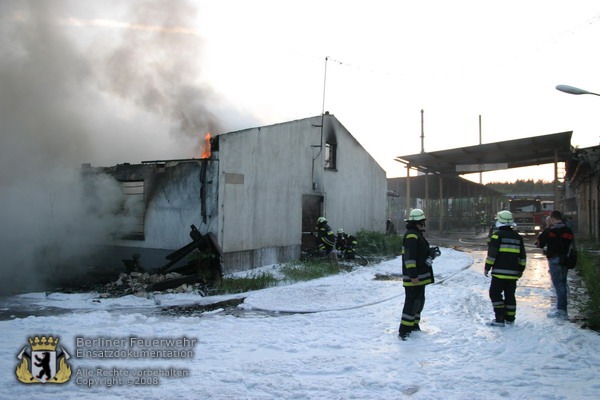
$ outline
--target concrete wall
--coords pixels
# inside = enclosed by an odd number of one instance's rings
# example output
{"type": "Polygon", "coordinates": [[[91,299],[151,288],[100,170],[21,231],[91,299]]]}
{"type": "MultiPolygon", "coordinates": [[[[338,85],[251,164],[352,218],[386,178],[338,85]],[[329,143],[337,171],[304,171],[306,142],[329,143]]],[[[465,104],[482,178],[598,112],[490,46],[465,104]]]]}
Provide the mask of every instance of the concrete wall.
{"type": "Polygon", "coordinates": [[[220,217],[219,241],[225,254],[225,270],[245,269],[289,260],[299,256],[302,234],[302,195],[307,194],[324,195],[324,212],[334,229],[343,228],[348,232],[356,232],[361,229],[385,231],[387,182],[385,172],[339,122],[333,115],[326,115],[322,121],[321,116],[226,134],[219,136],[219,152],[213,156],[219,160],[219,197],[222,210],[220,217]],[[325,169],[324,157],[325,153],[320,146],[322,136],[324,141],[335,141],[337,148],[337,169],[325,169]]]}
{"type": "Polygon", "coordinates": [[[567,210],[565,213],[567,217],[572,217],[576,218],[575,231],[578,236],[590,240],[597,240],[600,236],[600,193],[598,189],[599,182],[598,175],[593,175],[588,177],[585,181],[579,183],[576,193],[576,206],[577,214],[573,215],[567,210]]]}
{"type": "Polygon", "coordinates": [[[244,269],[278,262],[299,256],[301,237],[301,219],[302,193],[312,190],[311,169],[314,148],[310,145],[319,145],[319,129],[312,126],[316,120],[306,119],[298,121],[219,135],[219,152],[213,155],[219,159],[219,198],[223,212],[220,219],[219,241],[225,254],[225,269],[244,269]]]}
{"type": "Polygon", "coordinates": [[[600,235],[600,146],[587,147],[589,148],[574,149],[573,155],[567,164],[567,175],[568,183],[565,187],[565,199],[559,207],[564,214],[568,219],[568,223],[572,224],[577,237],[598,241],[600,235]]]}
{"type": "Polygon", "coordinates": [[[323,211],[333,229],[343,228],[346,232],[355,233],[362,229],[385,232],[387,183],[384,171],[332,114],[224,134],[215,137],[212,155],[209,160],[185,160],[162,163],[111,167],[108,172],[119,180],[139,179],[144,181],[145,212],[143,240],[116,240],[112,243],[104,243],[123,250],[117,253],[124,259],[128,251],[142,253],[142,266],[159,267],[167,262],[161,257],[189,243],[190,225],[194,224],[203,235],[210,232],[216,235],[224,255],[223,263],[224,273],[288,261],[299,257],[302,240],[303,195],[324,196],[323,211]],[[322,141],[336,143],[336,169],[325,168],[325,152],[321,145],[322,141]]]}
{"type": "Polygon", "coordinates": [[[385,223],[387,219],[387,181],[385,172],[371,156],[334,116],[327,116],[324,120],[324,142],[335,140],[337,144],[337,162],[335,171],[325,169],[323,157],[319,159],[321,167],[317,169],[321,178],[320,187],[325,197],[325,214],[331,227],[335,230],[342,228],[347,232],[355,233],[362,229],[373,231],[385,232],[385,223]]]}

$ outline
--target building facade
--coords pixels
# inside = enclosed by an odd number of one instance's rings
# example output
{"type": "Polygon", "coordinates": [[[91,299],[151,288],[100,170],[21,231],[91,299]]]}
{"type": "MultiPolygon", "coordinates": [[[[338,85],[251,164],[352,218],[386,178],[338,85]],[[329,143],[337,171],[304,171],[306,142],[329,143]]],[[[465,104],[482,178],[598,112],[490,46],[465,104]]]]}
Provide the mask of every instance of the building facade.
{"type": "Polygon", "coordinates": [[[223,254],[223,269],[225,273],[298,259],[303,246],[310,246],[318,216],[325,216],[332,228],[354,233],[360,230],[385,232],[387,180],[385,172],[338,120],[332,115],[325,115],[217,135],[211,139],[211,150],[209,155],[200,159],[153,161],[135,165],[123,164],[106,168],[87,168],[89,175],[108,174],[122,185],[125,201],[122,212],[129,219],[125,229],[103,244],[103,254],[122,259],[139,252],[142,265],[160,267],[165,255],[189,243],[189,227],[194,224],[201,233],[215,235],[223,254]]]}
{"type": "Polygon", "coordinates": [[[600,181],[600,146],[593,147],[574,149],[571,159],[567,162],[566,171],[567,184],[564,189],[564,203],[561,207],[568,220],[580,237],[592,240],[598,240],[600,237],[600,193],[599,189],[600,181]]]}

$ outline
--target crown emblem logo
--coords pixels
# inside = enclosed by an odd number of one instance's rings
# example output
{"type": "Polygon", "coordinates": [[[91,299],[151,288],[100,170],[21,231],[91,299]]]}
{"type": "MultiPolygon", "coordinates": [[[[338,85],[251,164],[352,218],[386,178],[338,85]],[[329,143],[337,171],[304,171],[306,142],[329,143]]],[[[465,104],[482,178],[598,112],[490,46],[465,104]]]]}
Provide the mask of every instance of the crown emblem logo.
{"type": "Polygon", "coordinates": [[[23,383],[65,383],[70,379],[71,373],[71,369],[67,362],[70,356],[63,346],[59,346],[59,338],[51,336],[37,336],[28,339],[30,346],[25,346],[17,356],[17,359],[21,361],[16,370],[16,375],[19,381],[23,383]]]}
{"type": "Polygon", "coordinates": [[[59,338],[54,338],[51,336],[47,338],[44,335],[40,338],[36,336],[33,339],[29,337],[29,341],[32,351],[55,351],[57,346],[58,346],[59,338]]]}

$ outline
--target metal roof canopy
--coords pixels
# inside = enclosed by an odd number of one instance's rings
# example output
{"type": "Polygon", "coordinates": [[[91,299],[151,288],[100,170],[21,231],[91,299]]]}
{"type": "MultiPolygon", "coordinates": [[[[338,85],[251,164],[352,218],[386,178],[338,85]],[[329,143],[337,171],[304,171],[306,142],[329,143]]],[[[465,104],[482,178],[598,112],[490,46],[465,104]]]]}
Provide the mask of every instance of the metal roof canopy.
{"type": "Polygon", "coordinates": [[[566,161],[571,151],[571,141],[572,131],[559,133],[472,146],[434,152],[426,152],[412,155],[395,157],[395,161],[403,163],[410,167],[424,172],[457,175],[476,172],[481,172],[530,166],[566,161]]]}
{"type": "MultiPolygon", "coordinates": [[[[477,197],[481,196],[486,197],[505,197],[503,193],[458,176],[442,176],[443,182],[443,193],[446,198],[462,198],[477,197]]],[[[410,189],[411,197],[435,199],[440,198],[440,185],[437,176],[431,175],[410,176],[410,189]]],[[[407,177],[399,177],[395,178],[388,178],[388,191],[392,191],[387,196],[398,197],[405,197],[407,192],[406,183],[407,177]]]]}

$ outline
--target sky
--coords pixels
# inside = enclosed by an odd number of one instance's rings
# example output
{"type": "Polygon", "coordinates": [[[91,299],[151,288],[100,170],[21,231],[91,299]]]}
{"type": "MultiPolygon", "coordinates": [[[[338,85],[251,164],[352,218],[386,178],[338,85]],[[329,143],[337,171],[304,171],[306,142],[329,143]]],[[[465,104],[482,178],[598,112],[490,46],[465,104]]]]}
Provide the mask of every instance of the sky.
{"type": "MultiPolygon", "coordinates": [[[[515,326],[500,328],[487,325],[494,315],[488,293],[490,279],[483,276],[484,252],[466,253],[444,247],[434,262],[436,283],[427,287],[420,331],[402,342],[397,333],[405,292],[399,280],[376,280],[377,276],[396,277],[400,272],[400,258],[358,268],[350,272],[301,283],[284,283],[275,287],[229,296],[201,297],[196,294],[158,294],[146,297],[103,298],[94,293],[70,294],[54,292],[34,292],[2,299],[0,351],[5,367],[0,370],[0,398],[57,397],[63,399],[169,399],[391,399],[464,400],[526,399],[531,400],[596,399],[600,385],[600,335],[570,322],[546,317],[552,306],[553,293],[547,271],[547,261],[538,250],[529,252],[527,268],[517,287],[517,314],[515,326]],[[28,344],[28,338],[52,334],[71,357],[67,362],[72,374],[67,384],[23,384],[16,378],[17,356],[28,344]],[[129,345],[131,337],[147,340],[196,340],[187,346],[152,345],[150,349],[192,351],[184,356],[161,359],[129,355],[119,358],[104,358],[83,352],[99,348],[81,341],[127,341],[105,346],[104,350],[140,350],[129,345]],[[190,316],[159,313],[159,306],[207,304],[235,298],[245,300],[232,310],[219,307],[190,316]],[[98,375],[131,376],[141,373],[159,373],[170,370],[188,372],[185,378],[164,377],[138,386],[98,375]],[[11,316],[8,310],[31,311],[31,316],[11,316]]],[[[273,264],[260,270],[278,275],[279,268],[273,264]]],[[[253,272],[245,271],[237,276],[251,276],[253,272]]],[[[570,307],[571,318],[577,315],[570,307]]]]}
{"type": "MultiPolygon", "coordinates": [[[[597,97],[567,95],[554,89],[557,84],[567,84],[598,92],[600,57],[595,50],[600,31],[600,8],[594,0],[484,2],[471,0],[414,2],[375,0],[370,2],[326,1],[206,1],[180,0],[80,1],[58,0],[36,1],[6,0],[0,5],[2,38],[0,70],[3,164],[13,165],[38,159],[43,165],[77,166],[84,162],[99,166],[158,159],[194,157],[207,130],[215,134],[308,117],[328,111],[337,117],[391,177],[406,176],[405,168],[393,159],[399,156],[479,144],[526,137],[573,130],[573,146],[597,146],[600,123],[597,97]]],[[[552,167],[483,175],[485,181],[524,178],[552,179],[552,167]]]]}
{"type": "MultiPolygon", "coordinates": [[[[598,91],[600,84],[597,74],[600,58],[593,49],[600,34],[600,7],[594,1],[531,1],[523,2],[433,1],[419,2],[377,1],[366,3],[333,1],[315,2],[263,2],[237,3],[235,16],[221,18],[231,10],[231,2],[216,2],[201,10],[199,28],[206,40],[208,73],[215,86],[240,107],[258,110],[262,121],[282,121],[327,111],[334,114],[378,161],[390,177],[407,175],[403,167],[393,158],[421,152],[421,109],[423,113],[424,151],[433,151],[473,145],[480,143],[479,119],[481,115],[481,142],[486,143],[574,130],[573,145],[583,147],[598,145],[598,109],[600,99],[589,96],[572,96],[554,90],[557,84],[568,84],[598,91]]],[[[528,179],[534,176],[549,180],[553,177],[552,166],[536,169],[507,174],[528,179]]],[[[484,178],[507,180],[505,171],[484,178]]]]}
{"type": "MultiPolygon", "coordinates": [[[[96,166],[199,157],[206,133],[218,134],[316,116],[325,111],[333,113],[391,177],[406,176],[406,170],[393,158],[421,152],[421,128],[425,152],[475,145],[480,141],[479,120],[481,115],[481,143],[488,143],[573,130],[573,146],[597,146],[600,120],[598,97],[568,95],[554,89],[559,83],[599,92],[597,40],[600,35],[600,8],[595,1],[506,1],[501,4],[477,1],[338,1],[104,0],[0,0],[0,224],[0,279],[32,276],[32,268],[57,269],[65,263],[77,263],[85,249],[85,243],[103,242],[128,222],[114,217],[121,204],[119,188],[111,180],[101,176],[92,185],[101,196],[92,196],[79,175],[81,164],[96,166]]],[[[482,182],[524,179],[553,179],[553,166],[484,175],[482,182]]],[[[478,173],[468,177],[479,182],[478,173]]]]}

